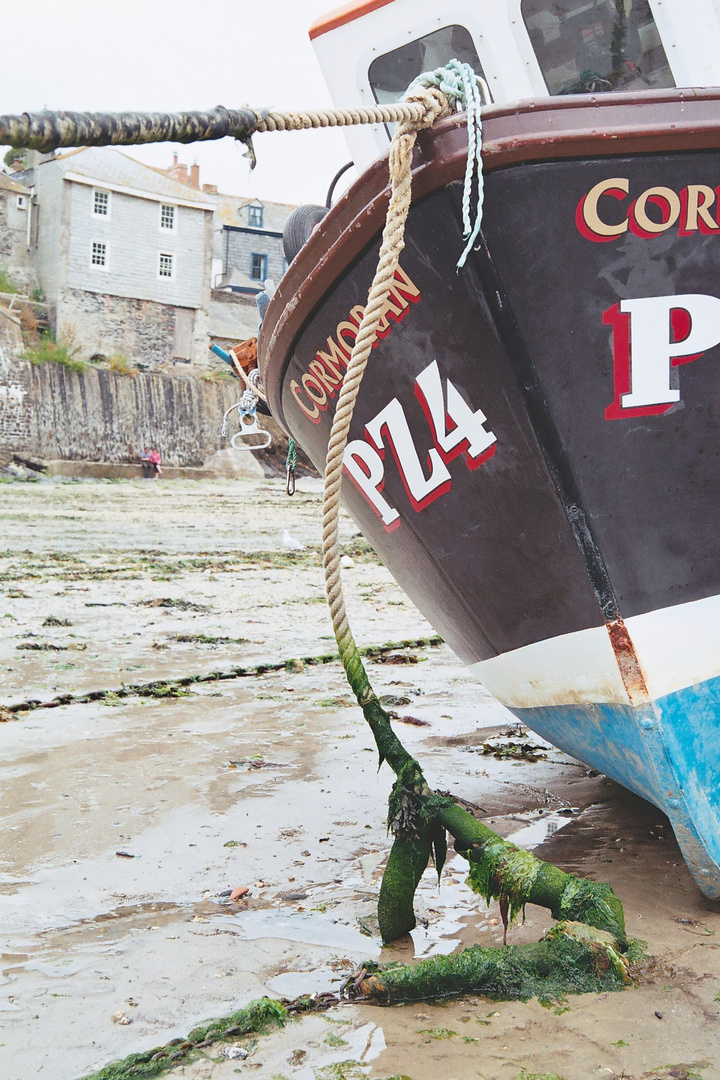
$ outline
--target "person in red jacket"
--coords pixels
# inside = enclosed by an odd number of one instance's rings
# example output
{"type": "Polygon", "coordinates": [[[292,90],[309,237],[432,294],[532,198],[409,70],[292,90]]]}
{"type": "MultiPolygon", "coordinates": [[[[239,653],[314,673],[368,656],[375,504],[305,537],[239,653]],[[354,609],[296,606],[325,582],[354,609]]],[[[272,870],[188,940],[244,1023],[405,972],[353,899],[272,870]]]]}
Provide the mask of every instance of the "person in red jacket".
{"type": "Polygon", "coordinates": [[[153,449],[150,453],[148,459],[152,468],[151,476],[154,478],[161,476],[161,469],[160,467],[162,459],[159,450],[153,449]]]}

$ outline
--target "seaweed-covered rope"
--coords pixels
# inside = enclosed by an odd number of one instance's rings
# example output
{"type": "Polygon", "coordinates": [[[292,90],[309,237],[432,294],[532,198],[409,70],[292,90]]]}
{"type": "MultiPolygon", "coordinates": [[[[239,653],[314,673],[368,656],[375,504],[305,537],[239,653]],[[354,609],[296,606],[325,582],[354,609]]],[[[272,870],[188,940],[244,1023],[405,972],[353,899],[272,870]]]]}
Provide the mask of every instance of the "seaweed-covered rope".
{"type": "Polygon", "coordinates": [[[230,110],[222,106],[204,111],[173,113],[86,113],[62,111],[0,116],[0,144],[47,152],[60,148],[95,146],[132,145],[169,141],[183,143],[215,140],[229,136],[248,144],[253,134],[268,131],[289,131],[370,124],[413,122],[423,124],[424,108],[422,102],[409,100],[395,104],[349,109],[328,109],[288,112],[249,108],[230,110]]]}

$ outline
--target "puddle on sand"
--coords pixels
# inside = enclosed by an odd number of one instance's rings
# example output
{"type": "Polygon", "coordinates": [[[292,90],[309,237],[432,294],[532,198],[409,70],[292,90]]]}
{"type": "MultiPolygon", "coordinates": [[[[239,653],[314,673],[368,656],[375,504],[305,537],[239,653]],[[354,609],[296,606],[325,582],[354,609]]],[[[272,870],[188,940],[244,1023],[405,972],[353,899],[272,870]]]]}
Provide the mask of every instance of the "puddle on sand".
{"type": "Polygon", "coordinates": [[[272,994],[290,999],[303,995],[320,994],[330,992],[337,993],[338,989],[346,979],[348,973],[340,974],[331,968],[322,967],[306,971],[288,971],[267,980],[266,985],[272,994]]]}
{"type": "Polygon", "coordinates": [[[360,933],[358,929],[326,914],[314,913],[289,913],[278,910],[260,910],[242,913],[221,921],[239,932],[248,940],[275,938],[285,941],[318,945],[363,955],[378,956],[379,948],[375,941],[360,933]]]}
{"type": "Polygon", "coordinates": [[[541,814],[527,824],[507,835],[505,839],[523,849],[532,851],[577,818],[575,814],[568,815],[567,811],[541,814]]]}
{"type": "Polygon", "coordinates": [[[343,1034],[342,1039],[346,1045],[328,1054],[313,1055],[312,1065],[293,1073],[293,1080],[317,1080],[318,1076],[322,1076],[322,1070],[336,1063],[349,1060],[358,1062],[361,1068],[369,1068],[372,1062],[387,1048],[383,1029],[372,1023],[368,1023],[343,1034]]]}

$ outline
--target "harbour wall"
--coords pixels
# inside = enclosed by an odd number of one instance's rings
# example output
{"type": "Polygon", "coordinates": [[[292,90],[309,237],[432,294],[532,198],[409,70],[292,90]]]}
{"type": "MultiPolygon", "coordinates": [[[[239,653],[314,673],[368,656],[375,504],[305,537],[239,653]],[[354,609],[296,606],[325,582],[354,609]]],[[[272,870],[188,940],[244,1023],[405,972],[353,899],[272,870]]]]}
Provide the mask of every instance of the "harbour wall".
{"type": "MultiPolygon", "coordinates": [[[[16,327],[0,326],[0,466],[17,454],[46,461],[82,461],[115,463],[137,463],[144,447],[158,448],[166,465],[183,467],[202,466],[214,455],[228,447],[229,439],[220,435],[225,410],[239,400],[241,388],[237,382],[206,382],[196,377],[154,373],[123,375],[104,369],[87,368],[79,373],[53,361],[38,365],[14,357],[10,335],[16,327]]],[[[262,427],[273,427],[273,433],[279,435],[279,428],[263,421],[262,427]]],[[[229,426],[231,432],[238,427],[234,418],[229,426]]]]}

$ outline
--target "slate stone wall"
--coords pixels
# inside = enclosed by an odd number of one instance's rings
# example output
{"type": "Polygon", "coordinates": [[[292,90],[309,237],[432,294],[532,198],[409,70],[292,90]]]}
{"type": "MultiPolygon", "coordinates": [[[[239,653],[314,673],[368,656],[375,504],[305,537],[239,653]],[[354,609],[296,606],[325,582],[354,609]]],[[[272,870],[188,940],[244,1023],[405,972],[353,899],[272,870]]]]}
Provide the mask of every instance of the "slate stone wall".
{"type": "Polygon", "coordinates": [[[239,387],[232,383],[209,383],[191,376],[145,373],[133,377],[93,368],[78,373],[54,362],[38,365],[8,357],[7,350],[0,355],[0,456],[6,460],[15,451],[48,460],[58,459],[115,462],[137,462],[144,446],[159,447],[166,465],[198,466],[229,443],[220,434],[224,411],[239,399],[239,387]]]}

